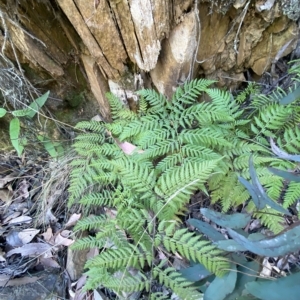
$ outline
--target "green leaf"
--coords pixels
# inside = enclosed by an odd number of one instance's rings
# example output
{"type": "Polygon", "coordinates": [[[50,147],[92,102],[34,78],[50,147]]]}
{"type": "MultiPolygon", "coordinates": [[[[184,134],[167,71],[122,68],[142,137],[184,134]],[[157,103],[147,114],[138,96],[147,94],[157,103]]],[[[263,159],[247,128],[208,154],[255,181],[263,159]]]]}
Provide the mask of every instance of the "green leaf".
{"type": "Polygon", "coordinates": [[[23,110],[18,110],[12,111],[12,115],[16,117],[19,117],[28,116],[28,114],[29,114],[31,110],[29,109],[21,109],[23,110]]]}
{"type": "Polygon", "coordinates": [[[237,271],[237,279],[235,288],[233,292],[224,299],[225,300],[234,300],[239,299],[238,297],[242,295],[243,291],[245,290],[245,286],[246,284],[255,280],[260,269],[260,265],[258,262],[254,261],[249,261],[251,262],[246,262],[242,265],[238,266],[237,271]]]}
{"type": "Polygon", "coordinates": [[[27,114],[28,117],[33,118],[35,115],[39,110],[45,103],[48,98],[50,91],[48,91],[29,105],[30,110],[31,109],[27,114]]]}
{"type": "Polygon", "coordinates": [[[191,225],[198,229],[198,230],[204,234],[213,241],[225,240],[225,237],[219,232],[209,224],[205,222],[195,219],[192,218],[187,221],[190,225],[191,225]]]}
{"type": "Polygon", "coordinates": [[[51,157],[55,158],[59,156],[63,153],[63,149],[61,149],[61,144],[56,142],[52,142],[51,140],[44,136],[39,135],[38,137],[37,135],[38,140],[40,140],[43,144],[46,150],[50,155],[51,157]]]}
{"type": "Polygon", "coordinates": [[[253,162],[253,157],[251,154],[249,161],[249,169],[252,182],[252,186],[247,180],[243,179],[245,178],[239,177],[239,181],[246,187],[252,198],[252,199],[256,206],[258,210],[264,209],[263,208],[267,205],[275,210],[279,211],[279,212],[284,214],[291,215],[288,210],[284,209],[282,206],[270,199],[266,193],[265,192],[257,177],[253,162]]]}
{"type": "Polygon", "coordinates": [[[300,98],[300,85],[299,87],[295,89],[295,90],[284,97],[280,100],[279,104],[284,105],[290,104],[291,103],[296,100],[300,98]]]}
{"type": "Polygon", "coordinates": [[[292,172],[285,171],[278,169],[270,167],[271,168],[268,168],[269,171],[278,176],[282,177],[287,180],[290,181],[300,182],[300,178],[299,174],[292,172]]]}
{"type": "Polygon", "coordinates": [[[188,281],[195,282],[201,280],[206,277],[212,274],[201,264],[198,263],[193,266],[189,267],[185,269],[182,269],[178,272],[181,273],[183,277],[187,279],[188,281]]]}
{"type": "Polygon", "coordinates": [[[243,228],[250,222],[251,218],[250,214],[236,213],[230,215],[221,213],[205,208],[200,209],[200,210],[203,215],[218,225],[224,227],[228,227],[234,229],[243,228]]]}
{"type": "Polygon", "coordinates": [[[297,226],[285,231],[284,232],[273,237],[267,238],[257,241],[252,241],[239,234],[233,230],[227,227],[228,232],[233,239],[239,244],[246,248],[247,250],[259,255],[264,256],[272,256],[270,257],[282,256],[290,253],[300,251],[300,224],[295,225],[297,226]]]}
{"type": "Polygon", "coordinates": [[[236,265],[231,263],[230,270],[232,270],[222,277],[216,277],[210,284],[205,292],[204,296],[204,300],[223,300],[228,294],[232,293],[235,287],[237,279],[237,274],[236,265]]]}
{"type": "Polygon", "coordinates": [[[300,295],[300,272],[292,275],[278,279],[273,281],[267,280],[252,282],[247,283],[246,286],[247,291],[256,297],[263,300],[280,300],[284,299],[293,300],[298,300],[300,295]]]}
{"type": "Polygon", "coordinates": [[[257,208],[260,209],[261,209],[265,206],[261,207],[261,204],[258,198],[257,192],[255,190],[252,184],[242,177],[238,176],[238,180],[245,186],[251,196],[252,200],[257,208]]]}
{"type": "Polygon", "coordinates": [[[300,155],[292,155],[287,153],[279,148],[275,143],[271,137],[270,142],[271,148],[274,154],[283,159],[284,159],[292,161],[300,162],[300,155]]]}
{"type": "Polygon", "coordinates": [[[23,152],[24,148],[21,144],[19,140],[20,130],[20,122],[18,118],[15,118],[11,120],[10,124],[9,131],[11,142],[13,146],[16,150],[18,154],[18,156],[21,156],[22,152],[23,152]]]}
{"type": "MultiPolygon", "coordinates": [[[[225,239],[227,240],[221,240],[214,243],[218,248],[229,252],[243,251],[247,251],[247,249],[243,246],[234,240],[230,239],[225,239]]],[[[249,241],[258,241],[264,239],[265,237],[263,234],[259,233],[253,233],[248,236],[249,241]]]]}
{"type": "Polygon", "coordinates": [[[2,108],[0,108],[0,118],[6,115],[7,112],[6,109],[2,108]]]}
{"type": "Polygon", "coordinates": [[[248,250],[243,246],[234,240],[230,239],[231,240],[221,240],[214,243],[218,248],[229,252],[244,251],[248,250]]]}

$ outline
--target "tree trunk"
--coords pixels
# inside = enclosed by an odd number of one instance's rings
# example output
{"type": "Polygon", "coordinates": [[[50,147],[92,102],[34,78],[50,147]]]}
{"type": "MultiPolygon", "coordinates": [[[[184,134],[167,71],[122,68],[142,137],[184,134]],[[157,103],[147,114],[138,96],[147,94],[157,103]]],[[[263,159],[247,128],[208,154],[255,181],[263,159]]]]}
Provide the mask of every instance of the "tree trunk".
{"type": "Polygon", "coordinates": [[[299,39],[299,29],[296,22],[300,14],[300,4],[296,1],[285,1],[283,6],[272,1],[248,1],[242,0],[232,1],[214,0],[208,1],[176,0],[55,0],[48,1],[22,0],[16,1],[0,0],[0,11],[2,36],[0,36],[1,53],[0,60],[0,83],[3,99],[18,107],[30,102],[36,95],[47,90],[51,90],[51,96],[46,104],[48,109],[65,122],[73,122],[92,117],[98,109],[103,119],[109,120],[109,109],[105,96],[106,91],[112,91],[133,108],[136,98],[135,93],[136,89],[153,87],[170,98],[175,88],[190,79],[202,77],[219,80],[219,86],[234,89],[245,80],[245,71],[252,76],[260,76],[282,57],[292,52],[295,58],[299,57],[299,49],[294,50],[299,39]],[[71,107],[76,108],[69,119],[62,115],[71,107]]]}

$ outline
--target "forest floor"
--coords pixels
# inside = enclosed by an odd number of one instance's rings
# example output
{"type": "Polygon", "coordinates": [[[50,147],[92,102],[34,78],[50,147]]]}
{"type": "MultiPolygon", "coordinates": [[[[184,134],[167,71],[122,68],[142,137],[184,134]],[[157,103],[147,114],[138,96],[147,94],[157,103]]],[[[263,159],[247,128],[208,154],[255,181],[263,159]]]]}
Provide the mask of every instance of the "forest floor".
{"type": "MultiPolygon", "coordinates": [[[[92,252],[73,252],[69,247],[74,242],[75,234],[72,230],[74,225],[81,218],[81,212],[79,206],[68,210],[67,206],[68,196],[67,192],[69,168],[67,163],[72,158],[64,158],[61,162],[50,159],[48,155],[42,153],[34,156],[30,154],[30,149],[26,149],[24,155],[20,158],[16,156],[14,152],[0,155],[0,291],[0,299],[5,300],[17,299],[21,300],[58,299],[110,299],[109,295],[105,295],[105,291],[83,292],[82,288],[87,278],[83,274],[83,268],[86,258],[93,256],[92,252]]],[[[200,218],[200,207],[208,207],[210,202],[208,197],[199,193],[192,197],[189,207],[189,215],[196,219],[200,218]]],[[[287,72],[286,64],[278,62],[276,66],[276,76],[267,76],[265,80],[272,78],[273,83],[268,82],[266,94],[272,92],[272,87],[284,83],[287,72]]],[[[262,263],[262,269],[270,275],[277,270],[276,262],[267,260],[262,263]]],[[[257,223],[252,223],[253,229],[259,231],[262,226],[257,223]]],[[[294,263],[299,264],[299,257],[294,257],[294,263]]]]}

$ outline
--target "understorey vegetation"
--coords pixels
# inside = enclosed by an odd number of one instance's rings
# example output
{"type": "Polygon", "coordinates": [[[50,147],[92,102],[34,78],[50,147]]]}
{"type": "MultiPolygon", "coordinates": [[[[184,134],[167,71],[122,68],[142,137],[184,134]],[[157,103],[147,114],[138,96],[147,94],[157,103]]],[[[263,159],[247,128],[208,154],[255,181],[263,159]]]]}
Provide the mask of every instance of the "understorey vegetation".
{"type": "Polygon", "coordinates": [[[176,296],[180,299],[280,299],[287,294],[289,299],[298,299],[300,274],[295,266],[284,273],[284,267],[275,274],[263,278],[262,261],[267,258],[283,258],[288,260],[291,253],[297,253],[300,248],[300,229],[298,223],[298,202],[300,195],[300,181],[297,172],[300,148],[300,92],[299,81],[300,68],[296,65],[290,71],[294,76],[294,83],[287,92],[279,89],[267,96],[263,95],[255,84],[251,84],[241,93],[234,96],[230,92],[211,87],[215,81],[204,79],[193,80],[178,88],[170,100],[152,90],[140,90],[138,111],[134,112],[125,107],[112,93],[107,95],[111,108],[113,123],[108,123],[93,121],[80,123],[76,126],[79,132],[73,145],[77,155],[71,164],[69,205],[79,202],[88,215],[76,224],[76,230],[89,232],[89,236],[76,240],[73,249],[98,248],[100,253],[86,262],[86,267],[88,278],[85,289],[94,289],[101,286],[113,291],[116,298],[129,299],[130,293],[141,292],[141,299],[169,299],[176,296]],[[199,207],[199,218],[190,218],[189,211],[190,200],[197,192],[207,197],[206,205],[199,207]],[[255,221],[260,224],[259,230],[250,228],[255,221]],[[210,101],[202,101],[204,94],[210,101]]]}

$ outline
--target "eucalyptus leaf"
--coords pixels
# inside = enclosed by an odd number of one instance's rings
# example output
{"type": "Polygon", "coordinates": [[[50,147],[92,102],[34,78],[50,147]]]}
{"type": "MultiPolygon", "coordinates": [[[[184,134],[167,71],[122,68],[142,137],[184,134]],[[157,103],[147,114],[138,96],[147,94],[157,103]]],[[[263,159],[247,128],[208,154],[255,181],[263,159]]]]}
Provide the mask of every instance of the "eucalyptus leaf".
{"type": "Polygon", "coordinates": [[[0,108],[0,118],[6,115],[7,111],[6,109],[2,108],[0,108]]]}
{"type": "Polygon", "coordinates": [[[280,300],[284,299],[293,300],[299,300],[300,296],[300,273],[296,273],[273,281],[267,280],[252,282],[247,283],[246,286],[247,291],[256,297],[263,300],[280,300]]]}
{"type": "Polygon", "coordinates": [[[278,176],[282,177],[287,180],[290,181],[300,182],[300,175],[296,173],[285,171],[278,169],[270,167],[271,168],[268,168],[269,171],[278,176]]]}
{"type": "Polygon", "coordinates": [[[38,98],[29,105],[30,110],[27,115],[28,117],[33,118],[35,115],[39,110],[45,103],[49,96],[50,91],[48,91],[40,97],[38,98]]]}
{"type": "Polygon", "coordinates": [[[235,287],[237,279],[237,274],[236,265],[231,263],[230,270],[232,270],[222,277],[216,277],[210,284],[204,294],[204,300],[223,300],[228,294],[232,293],[235,287]]]}
{"type": "Polygon", "coordinates": [[[200,220],[194,219],[192,218],[187,221],[190,225],[191,225],[198,229],[201,233],[205,234],[207,237],[213,241],[225,240],[224,239],[226,238],[224,236],[209,224],[200,220]]]}
{"type": "Polygon", "coordinates": [[[235,288],[233,292],[224,299],[225,300],[232,300],[241,299],[238,297],[241,297],[244,292],[246,287],[245,286],[247,283],[255,281],[257,277],[258,273],[260,269],[260,264],[255,261],[252,261],[244,263],[244,265],[240,266],[237,267],[237,279],[235,288]]]}
{"type": "Polygon", "coordinates": [[[292,155],[287,153],[279,148],[275,143],[272,138],[270,138],[270,142],[271,148],[274,154],[275,154],[279,157],[283,159],[289,160],[292,161],[300,162],[300,155],[292,155]]]}
{"type": "Polygon", "coordinates": [[[249,193],[252,199],[252,200],[257,208],[259,210],[263,208],[265,207],[261,205],[263,204],[259,201],[259,199],[257,193],[254,188],[252,184],[242,177],[240,176],[238,176],[238,180],[245,186],[249,193]]]}
{"type": "Polygon", "coordinates": [[[206,277],[212,274],[201,264],[198,263],[193,266],[183,269],[182,269],[178,272],[181,273],[183,277],[192,282],[195,282],[201,280],[206,277]]]}
{"type": "Polygon", "coordinates": [[[221,213],[205,208],[200,209],[200,210],[203,215],[218,225],[224,227],[228,227],[234,229],[243,228],[250,222],[251,218],[250,214],[236,213],[230,215],[221,213]]]}
{"type": "Polygon", "coordinates": [[[239,177],[239,181],[246,187],[252,197],[252,199],[258,210],[262,209],[266,206],[268,206],[279,212],[284,214],[291,215],[287,209],[285,209],[280,205],[268,197],[259,181],[254,167],[252,154],[249,160],[249,169],[252,182],[252,186],[245,178],[239,177]]]}
{"type": "Polygon", "coordinates": [[[11,120],[9,129],[10,139],[13,146],[16,150],[18,154],[18,156],[21,156],[22,152],[23,152],[24,148],[21,144],[19,140],[20,132],[20,122],[18,118],[15,118],[11,120]]]}
{"type": "Polygon", "coordinates": [[[299,88],[297,88],[292,92],[291,92],[280,100],[278,104],[285,105],[292,103],[294,101],[295,101],[300,98],[300,86],[297,87],[299,88]]]}
{"type": "Polygon", "coordinates": [[[230,240],[221,240],[214,243],[218,248],[229,252],[246,251],[248,250],[245,247],[234,240],[232,239],[228,239],[230,240]]]}
{"type": "Polygon", "coordinates": [[[256,254],[263,256],[272,256],[270,257],[282,256],[290,253],[295,252],[300,250],[300,223],[290,229],[286,230],[282,233],[275,236],[257,241],[252,241],[239,234],[233,230],[229,228],[227,228],[229,234],[236,242],[244,247],[248,250],[256,254]]]}

